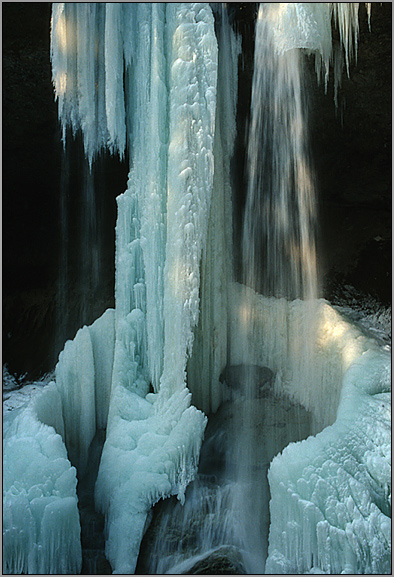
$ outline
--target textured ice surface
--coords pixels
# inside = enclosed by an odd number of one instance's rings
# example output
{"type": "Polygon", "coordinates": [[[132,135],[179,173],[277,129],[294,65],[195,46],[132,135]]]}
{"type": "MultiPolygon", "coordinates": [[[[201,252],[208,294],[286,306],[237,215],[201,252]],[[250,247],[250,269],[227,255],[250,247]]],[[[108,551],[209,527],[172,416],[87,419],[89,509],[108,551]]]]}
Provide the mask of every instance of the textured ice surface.
{"type": "Polygon", "coordinates": [[[56,366],[56,385],[60,393],[64,420],[64,437],[67,449],[71,462],[77,467],[80,477],[84,475],[87,465],[89,447],[98,428],[105,428],[108,414],[114,351],[114,309],[109,309],[90,326],[85,326],[78,331],[74,339],[67,341],[56,366]]]}
{"type": "Polygon", "coordinates": [[[308,301],[279,299],[272,297],[263,297],[247,287],[234,283],[231,288],[231,299],[234,304],[231,322],[232,332],[239,337],[232,341],[231,356],[232,364],[253,364],[270,368],[276,376],[275,389],[278,393],[284,393],[313,412],[316,430],[320,431],[325,426],[333,424],[336,418],[344,375],[353,362],[369,349],[379,350],[378,343],[354,324],[350,322],[325,300],[308,301]]]}
{"type": "Polygon", "coordinates": [[[118,219],[116,232],[115,345],[112,385],[107,431],[96,487],[96,502],[106,517],[106,554],[115,572],[133,572],[148,512],[157,499],[176,493],[182,501],[187,484],[194,477],[206,418],[191,404],[191,395],[186,386],[186,362],[193,345],[193,329],[198,321],[200,302],[200,259],[206,240],[214,174],[213,153],[215,130],[217,68],[217,45],[210,6],[202,4],[134,4],[126,8],[133,30],[133,38],[125,37],[125,61],[131,63],[126,69],[127,119],[131,135],[131,168],[127,191],[118,198],[118,219]],[[150,384],[154,393],[148,393],[150,384]]]}
{"type": "Polygon", "coordinates": [[[193,403],[208,414],[216,411],[223,399],[223,394],[219,381],[220,373],[228,363],[228,318],[230,305],[228,291],[232,277],[233,266],[232,255],[232,196],[230,171],[236,128],[236,114],[238,58],[241,48],[240,40],[230,26],[226,9],[223,5],[216,16],[216,25],[218,37],[218,76],[217,107],[214,149],[215,168],[213,180],[213,191],[208,223],[207,240],[202,252],[201,265],[200,307],[199,322],[194,332],[193,352],[187,367],[187,384],[192,393],[193,403]]]}
{"type": "Polygon", "coordinates": [[[206,418],[190,404],[190,392],[185,388],[173,394],[167,402],[159,407],[158,394],[151,394],[145,399],[123,387],[117,387],[112,395],[107,438],[102,455],[98,480],[96,486],[96,501],[106,516],[107,535],[106,554],[114,570],[118,573],[133,573],[137,559],[141,540],[144,532],[148,512],[157,501],[172,494],[177,494],[179,499],[183,500],[186,487],[195,476],[203,431],[206,423],[206,418]]]}
{"type": "Polygon", "coordinates": [[[61,437],[63,426],[61,400],[54,382],[40,389],[36,388],[27,405],[4,412],[3,475],[3,569],[4,573],[19,574],[79,573],[82,561],[81,552],[79,515],[77,506],[76,487],[76,471],[67,458],[67,452],[61,437]]]}
{"type": "Polygon", "coordinates": [[[266,573],[304,573],[318,569],[324,573],[375,574],[391,574],[391,401],[390,356],[387,351],[369,350],[355,360],[345,375],[336,422],[316,436],[299,443],[291,444],[273,460],[269,473],[271,496],[270,510],[271,518],[268,559],[266,573]]]}
{"type": "MultiPolygon", "coordinates": [[[[97,485],[98,503],[107,516],[108,539],[107,551],[114,569],[132,570],[148,508],[162,495],[179,492],[180,499],[194,471],[206,418],[190,405],[190,395],[186,387],[186,360],[192,349],[194,328],[198,321],[200,302],[200,261],[206,241],[213,185],[217,71],[217,46],[212,12],[208,4],[123,3],[83,5],[54,4],[52,22],[51,52],[53,77],[64,140],[67,128],[83,131],[86,154],[91,161],[104,145],[122,156],[128,146],[131,168],[126,192],[118,198],[118,218],[116,236],[115,336],[111,395],[107,435],[97,485]],[[133,547],[129,553],[117,536],[125,532],[132,534],[133,547]],[[134,486],[128,515],[122,503],[130,483],[134,486]],[[145,399],[151,385],[157,396],[154,406],[145,399]],[[131,471],[126,465],[128,461],[134,463],[131,471]]],[[[97,409],[92,408],[97,392],[91,330],[84,326],[72,342],[67,343],[57,368],[57,379],[66,407],[66,443],[82,471],[86,464],[87,451],[97,425],[97,409]]]]}
{"type": "MultiPolygon", "coordinates": [[[[195,339],[199,350],[192,362],[204,358],[202,387],[198,382],[198,366],[190,382],[199,404],[211,410],[220,403],[220,393],[206,388],[215,384],[225,361],[224,345],[228,328],[222,316],[228,298],[237,305],[231,317],[232,342],[230,362],[268,365],[276,374],[275,387],[313,411],[317,429],[336,423],[321,433],[339,444],[338,427],[349,427],[348,446],[331,457],[319,436],[285,452],[271,467],[273,506],[284,507],[273,521],[269,564],[276,568],[294,566],[323,571],[347,561],[346,567],[374,567],[379,554],[384,564],[385,513],[373,511],[372,502],[386,506],[386,452],[383,432],[364,453],[353,439],[356,425],[345,392],[354,390],[347,380],[359,359],[372,357],[370,366],[381,366],[380,354],[370,341],[322,300],[313,315],[304,303],[265,299],[251,293],[243,301],[239,287],[231,286],[228,297],[226,283],[230,215],[229,162],[234,135],[235,71],[238,45],[231,33],[222,49],[228,82],[221,75],[217,92],[217,47],[211,10],[209,4],[135,3],[62,3],[53,5],[51,51],[53,78],[65,142],[67,129],[83,131],[85,152],[90,163],[104,146],[123,157],[127,147],[131,168],[126,192],[119,197],[116,248],[116,311],[108,312],[91,327],[84,327],[65,347],[58,364],[55,384],[46,392],[63,405],[64,435],[70,457],[84,473],[88,448],[97,428],[108,426],[96,490],[97,504],[106,515],[108,557],[115,572],[133,572],[149,508],[159,499],[175,493],[182,501],[187,483],[193,478],[206,418],[192,406],[186,383],[186,363],[195,339]],[[354,461],[353,478],[359,483],[357,460],[362,452],[376,497],[352,483],[355,494],[350,526],[334,525],[329,506],[319,527],[313,558],[279,527],[290,499],[276,496],[296,478],[280,460],[309,446],[323,464],[332,458],[335,473],[354,461]],[[316,319],[318,340],[311,350],[299,334],[305,318],[316,319]],[[332,551],[323,548],[327,533],[348,553],[331,560],[332,551]],[[361,537],[368,519],[378,538],[361,537]],[[209,332],[208,348],[218,352],[206,363],[206,343],[200,340],[209,332]],[[253,324],[246,326],[247,306],[253,306],[253,324]],[[277,556],[278,530],[285,545],[277,556]],[[352,546],[345,548],[342,529],[352,546]],[[217,277],[215,266],[219,261],[222,271],[217,277]],[[221,97],[221,115],[215,111],[221,97]]],[[[8,472],[6,498],[15,499],[6,511],[6,557],[9,569],[32,572],[79,571],[80,558],[75,493],[75,472],[67,460],[63,444],[50,425],[63,434],[62,421],[53,422],[52,400],[44,396],[11,418],[6,438],[8,472]],[[18,436],[23,433],[42,466],[38,471],[19,453],[18,436]],[[28,465],[25,488],[17,486],[18,466],[28,465]],[[31,505],[41,493],[53,501],[31,505]]],[[[278,39],[287,42],[282,51],[299,46],[315,52],[318,71],[322,66],[326,79],[331,51],[331,17],[337,20],[347,63],[357,40],[357,4],[318,4],[279,4],[278,39]]],[[[367,432],[369,397],[385,404],[385,392],[373,396],[354,393],[367,432]]],[[[298,540],[304,533],[295,524],[305,518],[297,490],[289,487],[300,503],[289,522],[298,540]]],[[[340,511],[343,501],[339,485],[335,497],[340,511]]],[[[339,58],[334,74],[342,72],[339,58]]]]}

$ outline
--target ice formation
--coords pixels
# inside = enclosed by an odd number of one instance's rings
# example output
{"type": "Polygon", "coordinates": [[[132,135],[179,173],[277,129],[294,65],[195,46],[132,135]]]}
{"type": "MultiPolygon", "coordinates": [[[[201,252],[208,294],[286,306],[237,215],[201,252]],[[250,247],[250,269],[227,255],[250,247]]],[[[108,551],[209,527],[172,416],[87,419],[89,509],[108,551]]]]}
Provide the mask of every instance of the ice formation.
{"type": "MultiPolygon", "coordinates": [[[[91,162],[107,138],[109,148],[123,156],[127,143],[131,161],[128,189],[118,199],[119,214],[116,235],[116,300],[114,358],[107,433],[96,489],[97,506],[107,515],[107,555],[115,571],[133,571],[147,512],[159,498],[176,492],[182,500],[185,487],[194,474],[206,418],[190,404],[190,393],[186,387],[186,361],[192,349],[193,330],[198,321],[200,302],[200,259],[206,243],[214,176],[214,146],[216,115],[217,45],[211,8],[202,4],[115,4],[101,8],[63,5],[54,6],[52,29],[52,57],[54,82],[59,101],[59,114],[64,128],[82,129],[85,137],[85,150],[91,162]],[[96,61],[82,32],[91,26],[90,38],[104,32],[104,59],[96,61]],[[61,41],[73,24],[77,31],[77,58],[68,55],[69,45],[61,41]],[[99,85],[98,94],[91,91],[92,84],[101,74],[106,83],[99,85]],[[88,113],[97,110],[94,128],[88,113]],[[148,395],[150,383],[154,392],[148,395]]],[[[63,372],[73,374],[72,365],[77,366],[77,359],[90,357],[88,329],[84,328],[62,354],[57,371],[60,381],[63,372]]],[[[72,427],[79,460],[86,461],[87,449],[95,429],[94,412],[91,408],[84,421],[84,433],[72,427]]],[[[215,160],[219,175],[229,170],[229,151],[225,168],[218,151],[215,160]]],[[[86,389],[92,398],[94,387],[93,376],[86,373],[86,389]]],[[[214,188],[221,191],[220,175],[214,188]]],[[[87,401],[80,410],[89,410],[87,401]]]]}
{"type": "Polygon", "coordinates": [[[89,448],[97,429],[106,429],[108,413],[114,352],[114,309],[109,309],[90,326],[85,326],[78,331],[74,339],[66,342],[64,349],[60,354],[58,363],[56,367],[56,385],[60,395],[64,421],[64,439],[71,462],[75,465],[81,478],[87,469],[89,448]]]}
{"type": "Polygon", "coordinates": [[[79,514],[77,504],[76,489],[77,481],[75,468],[70,464],[62,437],[64,429],[60,396],[55,384],[53,382],[32,395],[29,402],[4,414],[3,421],[4,438],[3,451],[3,572],[10,574],[30,574],[79,573],[82,563],[79,514]]]}
{"type": "Polygon", "coordinates": [[[223,399],[223,391],[220,385],[219,378],[224,367],[230,362],[228,349],[229,335],[229,313],[231,305],[229,290],[233,272],[232,244],[233,240],[232,217],[232,193],[230,176],[231,162],[236,130],[236,116],[238,57],[241,50],[241,38],[236,36],[229,23],[226,9],[221,8],[216,15],[216,23],[218,39],[218,75],[217,108],[214,149],[215,169],[213,179],[213,190],[209,218],[206,243],[202,252],[200,268],[201,272],[200,305],[199,323],[194,331],[194,340],[192,354],[187,366],[187,384],[193,395],[193,403],[207,413],[215,412],[223,399]]]}
{"type": "Polygon", "coordinates": [[[303,574],[311,572],[360,574],[391,574],[391,380],[390,353],[372,347],[357,358],[345,374],[336,421],[316,436],[299,443],[291,444],[272,461],[269,473],[271,496],[270,508],[271,520],[266,572],[274,574],[303,574]]]}
{"type": "MultiPolygon", "coordinates": [[[[218,377],[226,364],[250,363],[270,367],[276,376],[275,391],[292,397],[314,413],[317,432],[330,425],[315,437],[289,447],[273,461],[270,472],[272,501],[268,571],[374,570],[386,568],[389,533],[386,506],[388,498],[388,443],[386,415],[388,355],[324,301],[313,302],[313,323],[303,323],[311,308],[302,301],[262,297],[250,288],[232,283],[232,252],[230,162],[235,134],[237,63],[240,45],[224,13],[216,40],[212,10],[208,3],[62,3],[53,5],[51,47],[53,78],[64,142],[69,129],[83,132],[85,152],[90,165],[104,147],[131,161],[127,191],[119,197],[116,233],[116,306],[66,344],[56,368],[56,380],[26,406],[8,416],[4,445],[4,565],[6,572],[67,573],[80,572],[81,550],[74,464],[82,477],[88,466],[88,449],[97,430],[106,428],[106,437],[96,487],[96,505],[106,515],[106,554],[115,573],[133,573],[149,510],[159,499],[175,494],[182,502],[186,487],[195,475],[206,419],[203,411],[215,411],[223,399],[218,377]],[[306,326],[318,336],[309,354],[308,366],[300,352],[300,327],[306,326]],[[336,546],[327,549],[327,535],[336,546]]],[[[357,4],[280,4],[275,10],[274,32],[279,53],[299,48],[316,53],[316,67],[327,78],[332,55],[331,18],[337,22],[347,65],[358,44],[357,4]]]]}

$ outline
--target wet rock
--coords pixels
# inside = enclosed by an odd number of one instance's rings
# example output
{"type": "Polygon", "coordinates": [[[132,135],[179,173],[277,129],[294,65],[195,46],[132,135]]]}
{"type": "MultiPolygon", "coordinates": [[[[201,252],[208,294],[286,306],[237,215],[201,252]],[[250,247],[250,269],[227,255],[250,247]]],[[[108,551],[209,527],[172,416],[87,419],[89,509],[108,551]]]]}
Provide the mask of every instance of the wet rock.
{"type": "Polygon", "coordinates": [[[272,394],[274,379],[274,373],[267,367],[263,367],[255,365],[228,365],[224,370],[220,376],[220,381],[225,384],[233,391],[240,391],[245,393],[248,397],[255,398],[261,398],[272,394]]]}
{"type": "Polygon", "coordinates": [[[202,574],[210,575],[233,574],[235,575],[246,574],[245,568],[243,564],[241,554],[236,548],[227,546],[228,547],[222,547],[210,553],[202,559],[200,559],[193,565],[187,569],[187,571],[181,574],[195,575],[202,574]]]}

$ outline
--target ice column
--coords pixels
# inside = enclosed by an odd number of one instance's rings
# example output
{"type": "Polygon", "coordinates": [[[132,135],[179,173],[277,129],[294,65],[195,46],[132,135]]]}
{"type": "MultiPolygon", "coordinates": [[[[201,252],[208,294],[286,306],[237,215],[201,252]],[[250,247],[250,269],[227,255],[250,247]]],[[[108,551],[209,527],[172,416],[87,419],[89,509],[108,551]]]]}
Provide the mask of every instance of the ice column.
{"type": "Polygon", "coordinates": [[[206,241],[214,171],[213,146],[215,131],[217,64],[217,46],[210,6],[198,4],[130,4],[122,6],[124,20],[131,24],[123,30],[124,43],[126,122],[129,137],[131,166],[127,191],[118,199],[118,215],[116,245],[116,332],[112,388],[107,433],[96,488],[97,503],[106,516],[108,529],[106,553],[115,572],[133,572],[148,511],[158,499],[175,493],[182,500],[186,486],[195,473],[202,436],[206,421],[205,416],[191,405],[191,396],[186,386],[186,362],[192,348],[194,327],[198,321],[201,254],[206,241]],[[151,383],[154,393],[147,394],[151,383]]]}
{"type": "MultiPolygon", "coordinates": [[[[126,192],[118,198],[118,218],[116,232],[115,338],[113,344],[113,367],[106,439],[96,489],[97,504],[107,517],[107,555],[115,572],[133,572],[147,513],[157,499],[176,493],[182,501],[186,486],[195,473],[202,436],[206,421],[204,415],[191,406],[191,395],[186,386],[186,362],[192,348],[193,332],[199,318],[200,260],[206,241],[213,184],[217,70],[217,45],[212,12],[208,4],[119,3],[90,5],[62,3],[53,6],[51,54],[54,82],[64,140],[67,126],[82,131],[89,162],[106,146],[122,157],[128,148],[131,168],[126,192]]],[[[74,457],[83,469],[91,439],[98,424],[99,413],[91,408],[98,398],[97,381],[108,389],[108,375],[103,379],[96,366],[91,328],[84,327],[62,354],[57,371],[57,379],[64,398],[68,446],[76,448],[74,457]],[[77,406],[81,426],[73,428],[73,417],[67,411],[77,406]]]]}

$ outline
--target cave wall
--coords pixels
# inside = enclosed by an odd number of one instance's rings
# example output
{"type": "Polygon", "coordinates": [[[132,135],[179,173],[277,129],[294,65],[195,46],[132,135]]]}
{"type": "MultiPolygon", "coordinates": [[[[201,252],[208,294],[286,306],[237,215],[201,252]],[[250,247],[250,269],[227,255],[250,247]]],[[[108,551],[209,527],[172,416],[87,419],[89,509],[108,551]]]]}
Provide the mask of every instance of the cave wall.
{"type": "Polygon", "coordinates": [[[102,276],[98,289],[90,296],[86,307],[81,308],[82,287],[78,280],[84,265],[84,253],[81,249],[86,221],[81,217],[84,202],[84,164],[81,137],[69,138],[67,145],[67,159],[64,155],[51,78],[50,49],[51,3],[33,3],[2,2],[3,126],[3,263],[3,361],[11,372],[21,374],[28,372],[31,379],[53,369],[66,339],[71,339],[82,324],[92,322],[108,308],[114,306],[114,256],[116,209],[116,197],[125,190],[127,179],[127,163],[105,153],[97,159],[94,169],[95,189],[102,221],[100,251],[102,276]],[[66,256],[68,282],[66,288],[67,306],[64,310],[59,300],[59,269],[66,256]],[[61,222],[66,214],[66,227],[61,222]]]}
{"type": "Polygon", "coordinates": [[[313,89],[311,109],[311,142],[317,181],[321,229],[320,249],[324,296],[330,298],[336,285],[349,284],[362,292],[370,294],[386,304],[391,303],[392,289],[391,283],[392,265],[391,255],[392,145],[392,2],[372,3],[370,30],[365,5],[361,3],[359,12],[360,32],[357,61],[352,63],[349,77],[344,73],[342,85],[338,95],[338,110],[333,103],[333,83],[331,82],[326,96],[322,87],[313,89]]]}

